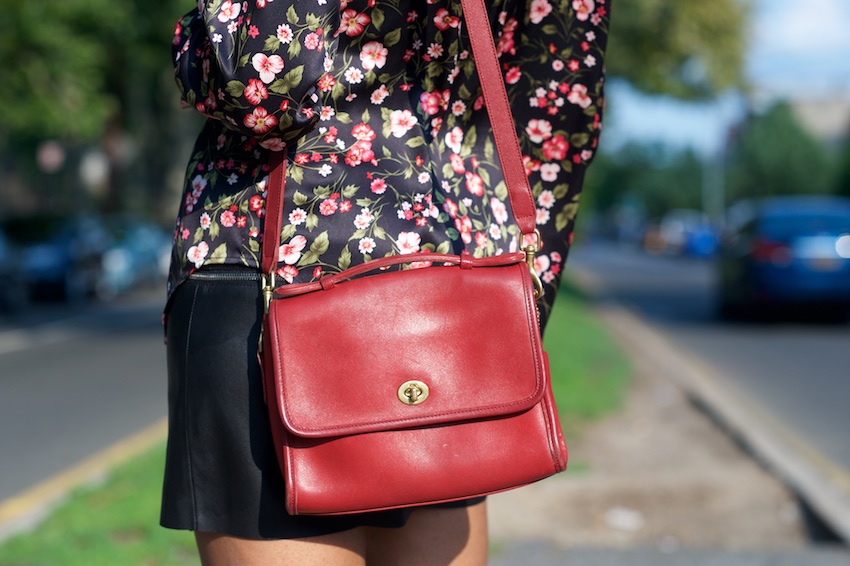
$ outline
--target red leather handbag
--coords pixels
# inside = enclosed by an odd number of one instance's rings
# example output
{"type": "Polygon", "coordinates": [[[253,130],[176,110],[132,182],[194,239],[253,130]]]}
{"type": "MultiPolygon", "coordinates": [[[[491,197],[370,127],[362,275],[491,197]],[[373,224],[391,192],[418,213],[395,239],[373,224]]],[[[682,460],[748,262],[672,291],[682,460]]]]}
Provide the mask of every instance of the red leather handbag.
{"type": "MultiPolygon", "coordinates": [[[[551,391],[547,361],[541,343],[536,297],[543,290],[530,267],[537,245],[519,252],[477,259],[465,252],[459,255],[421,253],[377,259],[310,283],[275,286],[286,157],[277,153],[270,178],[263,249],[264,293],[267,302],[260,356],[273,435],[286,488],[286,507],[291,514],[318,515],[347,514],[445,502],[490,494],[525,485],[566,469],[567,453],[551,391]],[[411,268],[413,262],[433,262],[429,268],[411,268]]],[[[515,218],[523,235],[539,238],[535,230],[535,207],[524,167],[483,0],[464,0],[464,14],[515,218]]]]}

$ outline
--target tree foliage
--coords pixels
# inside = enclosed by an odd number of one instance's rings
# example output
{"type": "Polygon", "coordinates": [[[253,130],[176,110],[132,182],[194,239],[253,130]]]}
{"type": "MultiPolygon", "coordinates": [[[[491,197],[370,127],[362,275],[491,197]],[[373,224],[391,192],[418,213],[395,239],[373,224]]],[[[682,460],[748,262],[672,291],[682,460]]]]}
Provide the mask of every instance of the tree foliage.
{"type": "Polygon", "coordinates": [[[747,26],[750,10],[748,0],[614,0],[608,52],[607,67],[610,74],[624,78],[640,89],[650,93],[661,93],[683,98],[703,98],[730,88],[742,86],[747,26]]]}
{"type": "Polygon", "coordinates": [[[702,165],[699,158],[692,151],[686,150],[672,152],[660,145],[647,145],[629,144],[614,154],[600,153],[587,175],[584,205],[589,205],[602,214],[608,214],[626,202],[637,203],[648,218],[658,219],[667,211],[674,208],[700,208],[703,177],[702,165]]]}
{"type": "Polygon", "coordinates": [[[728,197],[730,202],[744,198],[778,195],[801,194],[823,194],[832,192],[834,179],[832,160],[822,145],[803,129],[787,103],[777,103],[763,114],[754,116],[742,126],[740,134],[729,149],[729,173],[727,181],[728,197]]]}

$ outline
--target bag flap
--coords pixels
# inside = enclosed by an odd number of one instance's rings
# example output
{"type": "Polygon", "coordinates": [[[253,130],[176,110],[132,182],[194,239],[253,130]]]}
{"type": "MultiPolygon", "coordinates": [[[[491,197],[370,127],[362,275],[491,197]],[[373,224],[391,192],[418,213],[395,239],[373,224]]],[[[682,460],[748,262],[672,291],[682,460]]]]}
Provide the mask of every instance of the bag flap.
{"type": "Polygon", "coordinates": [[[547,377],[542,357],[536,307],[527,266],[523,262],[504,266],[463,269],[454,265],[384,273],[352,280],[329,289],[272,301],[267,329],[271,334],[276,389],[282,421],[292,433],[307,437],[329,437],[389,429],[408,428],[512,414],[531,408],[543,395],[547,377]]]}

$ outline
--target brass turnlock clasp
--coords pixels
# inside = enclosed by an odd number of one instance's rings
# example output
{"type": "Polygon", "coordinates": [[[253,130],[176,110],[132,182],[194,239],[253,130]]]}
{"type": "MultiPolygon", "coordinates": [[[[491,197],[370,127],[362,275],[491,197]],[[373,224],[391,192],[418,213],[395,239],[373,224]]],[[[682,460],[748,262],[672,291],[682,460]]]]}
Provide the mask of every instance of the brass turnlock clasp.
{"type": "Polygon", "coordinates": [[[398,397],[401,402],[410,406],[418,405],[424,402],[428,397],[430,392],[428,385],[423,382],[416,380],[412,380],[404,383],[398,388],[398,397]]]}

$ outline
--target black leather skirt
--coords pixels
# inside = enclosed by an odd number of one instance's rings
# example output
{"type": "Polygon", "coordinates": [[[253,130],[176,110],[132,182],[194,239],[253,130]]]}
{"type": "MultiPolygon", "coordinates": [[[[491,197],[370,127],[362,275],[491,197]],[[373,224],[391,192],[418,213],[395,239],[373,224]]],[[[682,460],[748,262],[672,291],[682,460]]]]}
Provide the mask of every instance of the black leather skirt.
{"type": "MultiPolygon", "coordinates": [[[[175,290],[168,305],[166,328],[168,380],[169,427],[160,524],[170,528],[222,533],[250,539],[280,539],[319,536],[360,526],[401,527],[406,522],[410,509],[334,517],[289,516],[284,505],[284,486],[273,446],[256,354],[261,322],[262,305],[258,272],[234,266],[218,266],[200,270],[175,290]]],[[[477,503],[481,498],[449,505],[462,506],[477,503]]]]}

